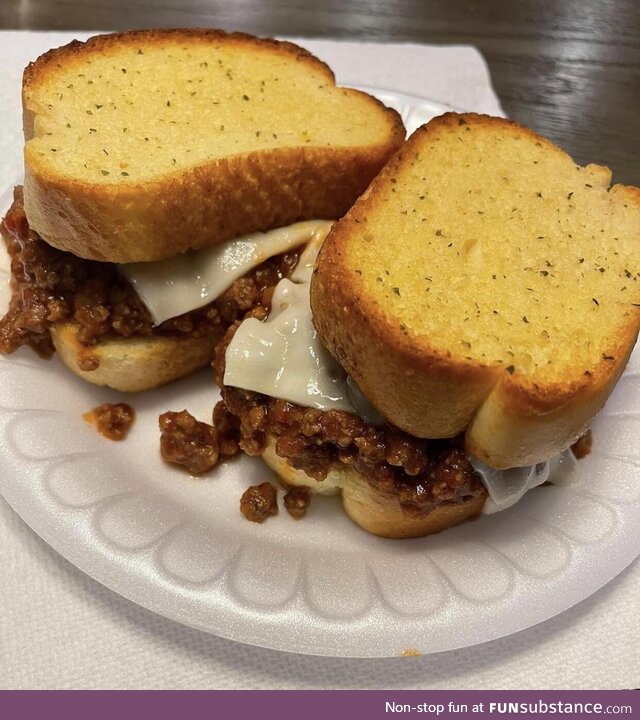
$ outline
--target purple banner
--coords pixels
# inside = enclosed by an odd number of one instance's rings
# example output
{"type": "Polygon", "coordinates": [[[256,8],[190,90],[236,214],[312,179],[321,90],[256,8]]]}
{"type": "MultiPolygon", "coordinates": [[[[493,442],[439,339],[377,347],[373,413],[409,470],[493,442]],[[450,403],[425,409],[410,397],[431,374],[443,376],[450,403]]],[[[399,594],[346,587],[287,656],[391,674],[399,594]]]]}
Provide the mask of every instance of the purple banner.
{"type": "Polygon", "coordinates": [[[222,718],[295,718],[299,720],[332,720],[362,718],[369,720],[398,717],[479,718],[551,717],[561,715],[577,718],[589,718],[606,715],[640,719],[640,692],[631,691],[351,691],[312,691],[0,691],[0,718],[28,718],[100,720],[128,717],[179,720],[183,717],[222,718]]]}

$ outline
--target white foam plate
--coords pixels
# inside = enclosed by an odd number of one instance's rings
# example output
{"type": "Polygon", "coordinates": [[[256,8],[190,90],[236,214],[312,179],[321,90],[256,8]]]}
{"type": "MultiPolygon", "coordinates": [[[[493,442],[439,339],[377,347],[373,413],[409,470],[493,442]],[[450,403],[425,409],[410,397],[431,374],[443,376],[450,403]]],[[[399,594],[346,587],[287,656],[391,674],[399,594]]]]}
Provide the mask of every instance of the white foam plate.
{"type": "MultiPolygon", "coordinates": [[[[59,360],[43,361],[26,349],[0,360],[0,491],[19,514],[51,546],[92,577],[140,605],[182,623],[238,641],[294,652],[351,657],[390,657],[410,648],[429,654],[495,639],[545,620],[585,598],[611,580],[640,553],[640,450],[637,441],[640,424],[640,353],[636,351],[613,396],[594,424],[595,444],[591,455],[580,462],[581,478],[574,486],[537,488],[511,509],[420,540],[390,541],[367,535],[348,520],[337,499],[315,498],[306,517],[297,523],[284,511],[261,526],[245,521],[239,512],[239,497],[247,486],[273,477],[261,462],[241,457],[199,480],[162,463],[159,454],[158,414],[187,408],[200,419],[209,421],[218,393],[208,370],[161,389],[127,398],[139,415],[126,442],[108,442],[83,423],[81,414],[99,403],[124,399],[122,395],[88,385],[64,369],[59,360]]],[[[383,100],[400,108],[409,131],[446,108],[430,101],[377,90],[383,100]]]]}

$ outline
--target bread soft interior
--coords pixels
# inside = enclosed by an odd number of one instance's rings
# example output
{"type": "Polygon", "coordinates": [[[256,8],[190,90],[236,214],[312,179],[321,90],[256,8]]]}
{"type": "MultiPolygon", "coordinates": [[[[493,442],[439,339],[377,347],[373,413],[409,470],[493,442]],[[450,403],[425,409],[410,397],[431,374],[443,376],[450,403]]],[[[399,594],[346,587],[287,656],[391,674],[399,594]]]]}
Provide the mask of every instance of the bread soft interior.
{"type": "Polygon", "coordinates": [[[60,66],[38,74],[26,87],[26,106],[37,114],[34,137],[27,144],[27,154],[39,156],[43,169],[92,183],[140,182],[231,155],[281,148],[363,146],[374,144],[389,133],[389,120],[368,95],[336,87],[330,70],[314,58],[290,51],[269,43],[207,36],[187,38],[179,34],[165,36],[155,41],[106,42],[94,51],[69,55],[60,66]]]}
{"type": "Polygon", "coordinates": [[[442,125],[414,140],[415,155],[402,162],[401,178],[390,174],[386,195],[360,217],[364,241],[348,243],[346,264],[359,276],[365,293],[411,335],[427,337],[432,347],[479,363],[514,368],[540,382],[555,381],[568,371],[593,369],[612,348],[612,335],[640,300],[640,212],[620,185],[610,190],[611,173],[605,168],[597,166],[578,167],[568,155],[516,125],[474,121],[454,129],[442,125]]]}

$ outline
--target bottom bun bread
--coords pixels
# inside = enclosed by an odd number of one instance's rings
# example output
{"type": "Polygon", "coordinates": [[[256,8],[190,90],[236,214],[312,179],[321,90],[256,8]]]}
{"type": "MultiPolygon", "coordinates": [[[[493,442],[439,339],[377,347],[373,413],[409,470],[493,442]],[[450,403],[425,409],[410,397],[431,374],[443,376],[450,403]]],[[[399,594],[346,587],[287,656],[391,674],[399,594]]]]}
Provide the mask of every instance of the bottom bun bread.
{"type": "Polygon", "coordinates": [[[398,499],[369,485],[360,473],[349,467],[331,470],[323,481],[317,481],[302,470],[295,469],[275,451],[276,439],[272,436],[267,438],[262,458],[278,475],[284,486],[306,487],[314,494],[330,495],[340,493],[344,510],[351,519],[364,530],[376,536],[393,539],[417,538],[436,533],[479,515],[487,498],[486,494],[466,498],[458,502],[447,502],[428,509],[409,511],[401,505],[398,499]]]}
{"type": "Polygon", "coordinates": [[[101,386],[107,386],[122,392],[136,392],[155,388],[186,375],[205,366],[210,362],[218,336],[196,337],[181,337],[157,335],[127,338],[109,337],[89,346],[82,344],[78,338],[79,326],[74,323],[58,323],[50,328],[51,337],[55,348],[66,366],[85,381],[101,386]]]}

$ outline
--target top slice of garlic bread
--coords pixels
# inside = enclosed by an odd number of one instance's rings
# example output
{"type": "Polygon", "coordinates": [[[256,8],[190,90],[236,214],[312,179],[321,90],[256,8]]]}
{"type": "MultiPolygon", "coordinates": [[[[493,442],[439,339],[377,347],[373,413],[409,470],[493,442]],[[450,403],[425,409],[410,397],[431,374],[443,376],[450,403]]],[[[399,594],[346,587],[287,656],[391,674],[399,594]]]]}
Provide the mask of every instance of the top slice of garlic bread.
{"type": "Polygon", "coordinates": [[[84,257],[115,262],[158,259],[251,232],[281,226],[312,217],[335,218],[344,213],[405,138],[400,116],[363,92],[338,87],[328,66],[295,44],[209,30],[157,30],[97,36],[84,43],[74,42],[44,55],[26,69],[23,82],[25,146],[25,205],[31,227],[52,245],[84,257]]]}
{"type": "Polygon", "coordinates": [[[565,152],[526,128],[499,118],[450,114],[435,119],[415,133],[330,234],[319,257],[312,290],[313,318],[324,342],[387,420],[420,437],[450,437],[466,430],[467,449],[496,468],[525,465],[545,459],[568,446],[581,433],[605,401],[625,365],[637,337],[640,321],[640,189],[618,185],[610,187],[610,170],[594,165],[579,168],[565,152]]]}

